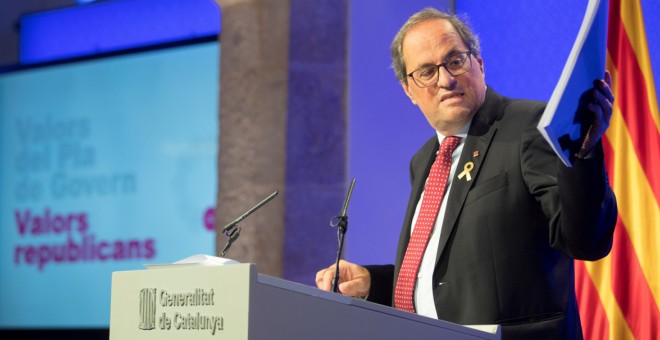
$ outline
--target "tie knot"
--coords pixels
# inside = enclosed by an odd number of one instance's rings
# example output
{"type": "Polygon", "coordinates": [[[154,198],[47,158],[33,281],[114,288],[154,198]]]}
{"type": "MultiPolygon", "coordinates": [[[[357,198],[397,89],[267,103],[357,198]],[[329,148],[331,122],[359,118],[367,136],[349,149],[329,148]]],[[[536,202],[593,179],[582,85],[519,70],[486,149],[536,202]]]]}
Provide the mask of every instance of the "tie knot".
{"type": "Polygon", "coordinates": [[[451,136],[449,136],[444,138],[440,147],[440,154],[447,155],[451,155],[458,145],[459,145],[461,141],[461,137],[451,136]]]}

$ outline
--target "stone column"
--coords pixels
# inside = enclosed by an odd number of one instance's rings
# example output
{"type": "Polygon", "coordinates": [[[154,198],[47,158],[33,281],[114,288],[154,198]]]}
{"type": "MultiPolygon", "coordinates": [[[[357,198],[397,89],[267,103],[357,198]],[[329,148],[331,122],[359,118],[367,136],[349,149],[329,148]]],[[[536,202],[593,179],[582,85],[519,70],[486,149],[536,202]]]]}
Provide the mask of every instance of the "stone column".
{"type": "MultiPolygon", "coordinates": [[[[240,215],[274,191],[279,189],[279,196],[241,223],[241,236],[225,256],[243,262],[257,263],[260,272],[275,276],[282,276],[284,224],[286,190],[285,183],[288,49],[289,43],[289,0],[217,0],[222,12],[220,76],[219,122],[218,190],[216,208],[216,227],[220,228],[240,215]]],[[[224,234],[218,232],[216,243],[217,253],[221,251],[227,239],[224,234]]]]}
{"type": "MultiPolygon", "coordinates": [[[[281,192],[277,198],[241,223],[242,235],[226,256],[240,261],[257,263],[260,272],[312,285],[315,272],[333,262],[337,251],[336,230],[329,228],[329,219],[340,212],[346,189],[347,153],[347,72],[348,0],[216,0],[221,6],[222,14],[220,84],[220,137],[218,165],[218,198],[216,210],[216,224],[219,229],[276,189],[281,192]]],[[[218,253],[226,243],[226,237],[219,233],[217,237],[218,253]]]]}

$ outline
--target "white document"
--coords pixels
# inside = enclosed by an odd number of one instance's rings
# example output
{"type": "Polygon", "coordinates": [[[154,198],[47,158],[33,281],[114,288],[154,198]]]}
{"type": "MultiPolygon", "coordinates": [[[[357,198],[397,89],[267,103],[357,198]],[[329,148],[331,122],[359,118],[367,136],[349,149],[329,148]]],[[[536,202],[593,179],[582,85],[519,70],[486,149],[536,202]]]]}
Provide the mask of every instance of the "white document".
{"type": "Polygon", "coordinates": [[[154,269],[171,268],[189,266],[218,266],[234,264],[238,264],[239,262],[232,259],[225,258],[201,254],[197,254],[191,256],[175,262],[171,264],[144,264],[145,267],[149,269],[154,269]]]}

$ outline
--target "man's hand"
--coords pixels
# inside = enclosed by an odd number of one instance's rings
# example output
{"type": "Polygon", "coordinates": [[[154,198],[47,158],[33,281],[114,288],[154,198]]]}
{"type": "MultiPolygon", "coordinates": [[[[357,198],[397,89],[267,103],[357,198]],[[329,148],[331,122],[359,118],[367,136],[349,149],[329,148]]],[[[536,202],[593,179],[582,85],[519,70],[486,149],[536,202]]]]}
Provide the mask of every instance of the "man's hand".
{"type": "Polygon", "coordinates": [[[612,109],[614,101],[614,96],[611,87],[612,82],[610,73],[606,70],[604,80],[596,80],[592,94],[592,99],[588,105],[588,109],[592,112],[593,116],[591,120],[591,124],[585,136],[581,147],[577,156],[581,158],[585,157],[591,151],[601,138],[609,126],[612,113],[612,109]]]}
{"type": "MultiPolygon", "coordinates": [[[[345,295],[359,297],[364,297],[369,294],[370,286],[370,275],[367,269],[361,266],[342,260],[339,261],[339,284],[338,286],[339,292],[345,295]]],[[[317,287],[323,290],[330,291],[332,288],[332,282],[335,272],[335,263],[327,268],[319,271],[316,275],[316,281],[317,287]]]]}

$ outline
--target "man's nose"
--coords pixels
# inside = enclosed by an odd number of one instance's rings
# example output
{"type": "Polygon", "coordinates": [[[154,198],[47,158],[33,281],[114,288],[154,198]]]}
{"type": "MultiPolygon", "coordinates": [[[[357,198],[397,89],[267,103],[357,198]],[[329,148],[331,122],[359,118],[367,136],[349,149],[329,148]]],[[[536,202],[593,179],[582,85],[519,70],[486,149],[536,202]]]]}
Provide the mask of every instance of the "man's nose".
{"type": "Polygon", "coordinates": [[[444,66],[439,68],[438,73],[438,81],[437,85],[440,87],[445,88],[453,88],[456,82],[456,80],[454,76],[450,74],[448,70],[447,70],[444,66]]]}

